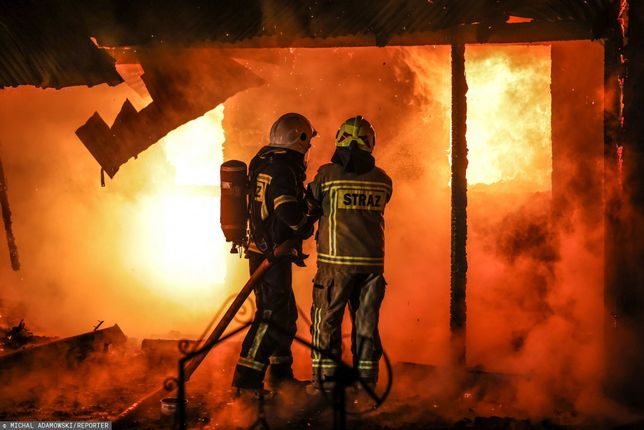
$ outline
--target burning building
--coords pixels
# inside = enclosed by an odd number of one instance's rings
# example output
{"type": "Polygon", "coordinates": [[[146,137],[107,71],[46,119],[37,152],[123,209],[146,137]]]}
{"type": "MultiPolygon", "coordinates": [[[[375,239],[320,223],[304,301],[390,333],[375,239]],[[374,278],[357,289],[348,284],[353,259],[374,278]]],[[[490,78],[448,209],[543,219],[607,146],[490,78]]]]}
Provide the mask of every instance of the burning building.
{"type": "MultiPolygon", "coordinates": [[[[247,278],[245,262],[231,254],[219,227],[220,163],[230,159],[248,160],[266,140],[271,123],[284,112],[297,111],[311,118],[319,134],[309,160],[309,177],[332,156],[334,135],[342,120],[360,112],[377,130],[376,160],[394,179],[395,194],[387,213],[387,293],[381,316],[382,339],[393,365],[394,390],[381,409],[353,421],[365,427],[424,428],[429,425],[538,426],[540,422],[607,427],[641,419],[644,379],[642,284],[642,128],[643,9],[637,1],[510,1],[299,2],[281,1],[148,3],[104,0],[96,2],[3,2],[0,20],[0,141],[2,209],[8,246],[0,247],[0,326],[8,330],[24,319],[34,333],[63,338],[92,330],[98,320],[118,325],[130,338],[127,351],[113,358],[111,348],[90,347],[99,357],[65,364],[81,371],[84,380],[47,377],[47,365],[13,356],[2,370],[21,394],[1,391],[5,419],[112,418],[176,371],[142,359],[135,338],[195,338],[247,278]],[[64,396],[56,389],[61,380],[73,388],[88,382],[85,395],[64,396]],[[489,421],[493,416],[515,421],[489,421]]],[[[234,346],[215,348],[187,390],[209,396],[227,386],[234,346]]],[[[257,414],[204,400],[193,426],[243,426],[240,416],[257,414]]],[[[273,417],[282,426],[320,425],[316,414],[295,404],[293,414],[273,417]]],[[[310,306],[312,267],[294,273],[297,300],[303,310],[310,306]]],[[[295,346],[297,375],[306,378],[311,366],[307,348],[295,346]]],[[[306,339],[309,327],[302,316],[298,332],[306,339]]]]}

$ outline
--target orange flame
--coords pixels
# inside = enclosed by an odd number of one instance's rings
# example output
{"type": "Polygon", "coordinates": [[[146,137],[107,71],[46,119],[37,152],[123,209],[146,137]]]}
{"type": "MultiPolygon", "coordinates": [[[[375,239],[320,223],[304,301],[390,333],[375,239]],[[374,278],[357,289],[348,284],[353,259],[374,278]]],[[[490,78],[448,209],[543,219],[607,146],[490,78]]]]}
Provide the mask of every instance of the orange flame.
{"type": "Polygon", "coordinates": [[[467,101],[468,105],[467,118],[468,165],[467,176],[468,184],[491,184],[501,182],[510,182],[526,191],[542,191],[550,189],[551,147],[550,47],[545,46],[516,46],[498,47],[468,46],[466,52],[466,73],[468,85],[467,101]]]}
{"type": "MultiPolygon", "coordinates": [[[[509,46],[468,45],[466,49],[467,109],[468,183],[472,185],[505,183],[523,191],[542,191],[550,189],[551,158],[551,143],[550,48],[546,46],[513,45],[509,46]]],[[[428,123],[436,116],[436,111],[441,110],[445,121],[449,121],[451,107],[449,66],[439,62],[432,52],[419,47],[405,49],[405,60],[415,74],[415,90],[418,96],[426,101],[423,120],[428,123]]],[[[446,167],[450,162],[450,144],[445,141],[446,167]]],[[[449,62],[449,56],[442,61],[449,62]]]]}
{"type": "Polygon", "coordinates": [[[139,197],[134,223],[130,223],[132,230],[125,237],[124,250],[126,260],[141,271],[141,275],[157,293],[163,293],[175,300],[188,300],[194,303],[197,296],[209,301],[216,293],[215,284],[223,284],[226,274],[225,255],[225,240],[219,226],[219,166],[223,160],[223,104],[217,108],[171,132],[159,142],[167,160],[174,169],[167,173],[168,178],[155,178],[155,189],[148,194],[139,197]]]}

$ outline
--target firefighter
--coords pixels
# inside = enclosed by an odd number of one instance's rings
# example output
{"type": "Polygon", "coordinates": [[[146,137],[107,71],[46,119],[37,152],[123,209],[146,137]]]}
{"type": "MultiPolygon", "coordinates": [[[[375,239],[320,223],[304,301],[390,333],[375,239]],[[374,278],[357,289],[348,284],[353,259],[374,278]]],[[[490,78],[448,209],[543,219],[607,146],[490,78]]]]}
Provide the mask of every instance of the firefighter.
{"type": "MultiPolygon", "coordinates": [[[[314,279],[311,334],[314,346],[340,360],[342,346],[341,325],[345,308],[348,304],[352,325],[351,347],[354,366],[365,381],[375,387],[378,377],[378,364],[383,352],[378,329],[379,311],[385,293],[384,262],[384,210],[392,195],[392,182],[389,176],[376,165],[372,153],[375,143],[375,132],[370,123],[360,115],[345,121],[336,134],[336,149],[329,164],[322,165],[307,189],[307,203],[310,218],[320,220],[316,235],[317,249],[317,272],[314,279]]],[[[314,390],[332,388],[337,366],[333,360],[325,357],[314,350],[312,356],[314,390]]]]}
{"type": "MultiPolygon", "coordinates": [[[[312,235],[312,224],[307,224],[304,182],[306,167],[306,155],[311,145],[311,139],[317,134],[308,119],[298,113],[287,113],[279,118],[271,127],[269,145],[262,147],[249,165],[249,177],[250,193],[249,197],[250,239],[247,254],[251,275],[266,256],[272,256],[273,249],[284,241],[295,238],[299,240],[299,250],[301,250],[301,240],[312,235]]],[[[296,331],[297,310],[292,285],[291,262],[303,266],[304,255],[297,250],[294,257],[275,261],[262,278],[254,290],[257,308],[254,320],[244,340],[233,378],[233,386],[240,395],[244,390],[262,391],[265,373],[269,367],[269,381],[273,386],[285,382],[298,382],[293,378],[291,345],[296,331]],[[277,330],[262,320],[270,320],[288,333],[277,330]]]]}

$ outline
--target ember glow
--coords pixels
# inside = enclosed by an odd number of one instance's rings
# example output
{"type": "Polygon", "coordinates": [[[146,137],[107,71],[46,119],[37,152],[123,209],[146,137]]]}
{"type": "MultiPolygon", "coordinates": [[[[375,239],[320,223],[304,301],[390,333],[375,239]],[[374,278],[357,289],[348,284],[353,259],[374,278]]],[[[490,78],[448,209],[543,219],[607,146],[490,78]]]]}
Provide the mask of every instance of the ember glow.
{"type": "Polygon", "coordinates": [[[467,130],[468,160],[467,179],[469,184],[491,184],[499,182],[513,181],[526,191],[542,191],[550,189],[551,147],[550,46],[514,46],[508,47],[468,46],[466,50],[466,73],[468,85],[467,102],[467,130]]]}

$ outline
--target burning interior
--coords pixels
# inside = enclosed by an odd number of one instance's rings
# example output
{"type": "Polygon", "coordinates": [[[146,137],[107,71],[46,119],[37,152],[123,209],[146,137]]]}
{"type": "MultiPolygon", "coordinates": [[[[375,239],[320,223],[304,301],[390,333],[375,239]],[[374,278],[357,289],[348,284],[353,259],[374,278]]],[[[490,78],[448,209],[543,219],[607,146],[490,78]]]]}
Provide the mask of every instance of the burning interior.
{"type": "MultiPolygon", "coordinates": [[[[293,37],[287,41],[252,36],[224,43],[173,40],[170,33],[159,32],[154,44],[110,31],[109,25],[95,26],[91,48],[114,57],[116,74],[66,82],[53,72],[44,79],[10,81],[12,68],[2,69],[0,136],[5,219],[10,246],[0,246],[0,327],[5,339],[0,369],[9,382],[0,389],[0,419],[114,419],[134,401],[177,372],[176,339],[197,339],[249,276],[246,262],[230,252],[219,223],[220,163],[229,159],[249,160],[266,141],[271,123],[284,112],[298,111],[310,118],[319,134],[309,156],[307,180],[331,158],[335,133],[341,120],[361,112],[377,129],[376,161],[395,179],[395,196],[387,210],[386,275],[388,287],[379,322],[385,350],[393,365],[393,390],[381,408],[349,421],[353,428],[416,428],[462,426],[477,428],[557,428],[567,426],[611,426],[640,419],[641,397],[623,382],[639,356],[635,345],[622,358],[618,346],[641,340],[637,299],[627,307],[628,289],[642,287],[636,248],[623,248],[622,241],[639,241],[637,199],[623,196],[623,189],[637,197],[639,160],[624,169],[622,155],[628,141],[628,82],[609,32],[585,37],[550,23],[524,34],[509,27],[534,24],[513,16],[489,26],[486,40],[469,39],[467,25],[454,37],[445,29],[422,37],[411,31],[366,43],[361,35],[303,39],[290,25],[295,18],[274,12],[275,4],[261,15],[293,37]],[[91,332],[93,341],[79,341],[78,333],[91,332]]],[[[187,387],[190,428],[247,428],[258,418],[255,410],[227,404],[227,392],[241,337],[233,337],[212,350],[187,387]]],[[[328,404],[309,408],[310,401],[287,397],[275,410],[265,405],[271,428],[329,427],[328,404]]],[[[315,260],[311,258],[306,269],[295,271],[293,283],[300,312],[297,335],[310,338],[308,317],[315,260]]],[[[295,344],[295,373],[310,379],[310,350],[295,344]]],[[[160,421],[158,407],[125,426],[149,428],[173,423],[160,421]]],[[[249,302],[229,329],[241,328],[253,305],[249,302]]],[[[310,240],[303,251],[316,255],[310,240]]]]}

